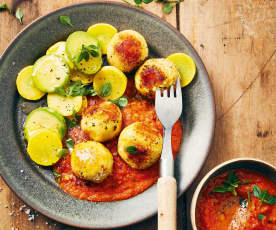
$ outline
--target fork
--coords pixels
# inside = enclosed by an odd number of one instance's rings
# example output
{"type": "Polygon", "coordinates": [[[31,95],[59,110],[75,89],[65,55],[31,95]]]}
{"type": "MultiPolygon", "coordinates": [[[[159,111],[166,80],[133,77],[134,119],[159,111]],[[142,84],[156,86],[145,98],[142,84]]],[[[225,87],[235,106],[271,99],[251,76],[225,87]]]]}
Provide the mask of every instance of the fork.
{"type": "Polygon", "coordinates": [[[155,100],[155,107],[156,113],[163,126],[163,147],[160,162],[160,177],[157,184],[158,196],[158,230],[176,230],[177,226],[177,222],[176,218],[177,214],[177,186],[176,181],[174,177],[174,161],[172,152],[171,139],[172,128],[175,123],[179,118],[182,112],[182,95],[180,83],[180,79],[178,77],[176,84],[176,90],[174,90],[173,84],[170,88],[163,91],[163,96],[159,87],[156,91],[155,100]]]}

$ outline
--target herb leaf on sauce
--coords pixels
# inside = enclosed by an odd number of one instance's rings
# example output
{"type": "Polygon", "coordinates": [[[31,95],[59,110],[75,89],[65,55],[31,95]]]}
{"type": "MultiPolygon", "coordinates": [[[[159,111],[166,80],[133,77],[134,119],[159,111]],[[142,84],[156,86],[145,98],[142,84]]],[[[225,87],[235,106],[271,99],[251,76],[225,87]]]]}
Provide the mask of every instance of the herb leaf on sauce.
{"type": "Polygon", "coordinates": [[[223,193],[228,192],[232,192],[235,196],[237,195],[236,188],[238,188],[238,186],[244,184],[248,184],[252,182],[250,181],[240,181],[240,180],[235,173],[236,172],[231,172],[228,176],[226,180],[223,181],[222,185],[214,187],[213,192],[223,193]]]}
{"type": "Polygon", "coordinates": [[[266,216],[262,214],[258,214],[258,218],[259,220],[263,220],[267,217],[266,216]]]}
{"type": "Polygon", "coordinates": [[[53,174],[56,179],[57,179],[58,183],[60,182],[61,178],[61,174],[58,172],[54,170],[53,169],[53,174]]]}
{"type": "Polygon", "coordinates": [[[110,82],[107,82],[103,84],[100,88],[100,96],[105,97],[110,95],[112,90],[112,87],[110,82]]]}
{"type": "Polygon", "coordinates": [[[128,104],[128,100],[127,97],[123,97],[119,98],[115,100],[111,100],[109,101],[115,104],[121,108],[123,108],[128,104]]]}
{"type": "Polygon", "coordinates": [[[133,146],[128,146],[127,145],[126,150],[129,154],[133,154],[137,153],[138,150],[137,147],[133,146]]]}
{"type": "Polygon", "coordinates": [[[267,189],[263,191],[262,192],[258,185],[253,185],[253,187],[252,192],[255,197],[260,199],[262,204],[263,203],[264,203],[272,205],[276,204],[276,196],[272,195],[269,195],[269,193],[267,189]]]}
{"type": "Polygon", "coordinates": [[[83,59],[87,61],[89,60],[89,54],[94,57],[100,56],[99,55],[99,47],[96,46],[91,44],[92,45],[87,46],[83,45],[82,46],[81,52],[77,60],[78,63],[82,61],[83,59]]]}
{"type": "Polygon", "coordinates": [[[68,153],[68,149],[60,149],[57,154],[57,157],[61,157],[60,158],[64,156],[68,153]]]}
{"type": "Polygon", "coordinates": [[[69,137],[66,141],[66,145],[69,150],[72,150],[74,147],[74,141],[70,138],[69,137]]]}

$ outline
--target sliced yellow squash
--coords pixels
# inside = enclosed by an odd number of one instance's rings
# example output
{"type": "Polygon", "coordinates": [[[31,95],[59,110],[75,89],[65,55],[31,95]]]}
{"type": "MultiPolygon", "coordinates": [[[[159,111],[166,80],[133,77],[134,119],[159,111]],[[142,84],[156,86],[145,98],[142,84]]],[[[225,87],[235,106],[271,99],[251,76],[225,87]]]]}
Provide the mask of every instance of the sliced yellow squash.
{"type": "Polygon", "coordinates": [[[45,93],[36,88],[36,87],[32,79],[32,74],[33,66],[28,66],[24,68],[19,72],[19,73],[16,80],[16,83],[19,94],[24,98],[30,100],[37,100],[41,98],[45,95],[45,93]]]}
{"type": "Polygon", "coordinates": [[[58,133],[52,130],[44,129],[39,129],[34,133],[30,136],[28,144],[27,151],[31,159],[36,163],[40,165],[47,166],[48,166],[52,165],[58,161],[61,157],[60,151],[62,150],[62,142],[58,133]]]}
{"type": "Polygon", "coordinates": [[[54,54],[63,56],[68,65],[69,65],[70,69],[73,69],[74,67],[73,63],[70,61],[65,51],[66,42],[65,41],[62,41],[58,42],[53,45],[46,51],[46,55],[50,54],[54,54]]]}
{"type": "Polygon", "coordinates": [[[96,91],[98,96],[107,100],[111,99],[112,100],[116,99],[122,96],[124,93],[126,89],[127,83],[127,78],[124,73],[115,67],[113,66],[104,66],[95,76],[93,81],[93,85],[95,90],[96,91]]]}
{"type": "Polygon", "coordinates": [[[181,79],[181,86],[183,87],[188,85],[193,79],[195,75],[196,71],[196,66],[192,58],[186,54],[184,53],[175,53],[167,57],[167,59],[173,62],[179,72],[181,79]]]}
{"type": "Polygon", "coordinates": [[[81,108],[78,113],[78,114],[82,114],[82,112],[86,109],[88,104],[87,97],[86,96],[82,96],[82,104],[81,108]]]}
{"type": "Polygon", "coordinates": [[[82,96],[71,97],[69,96],[63,96],[56,94],[49,94],[47,95],[47,99],[48,107],[49,107],[55,110],[61,114],[63,116],[70,116],[77,112],[79,112],[82,106],[82,96]]]}
{"type": "Polygon", "coordinates": [[[99,41],[101,48],[102,54],[106,54],[107,52],[107,47],[110,41],[114,35],[118,32],[116,28],[109,24],[103,23],[100,23],[90,26],[87,32],[97,39],[99,41]]]}
{"type": "Polygon", "coordinates": [[[93,82],[94,75],[87,75],[80,72],[76,70],[72,70],[71,77],[70,75],[70,80],[75,81],[81,81],[81,83],[85,85],[90,83],[93,82]]]}

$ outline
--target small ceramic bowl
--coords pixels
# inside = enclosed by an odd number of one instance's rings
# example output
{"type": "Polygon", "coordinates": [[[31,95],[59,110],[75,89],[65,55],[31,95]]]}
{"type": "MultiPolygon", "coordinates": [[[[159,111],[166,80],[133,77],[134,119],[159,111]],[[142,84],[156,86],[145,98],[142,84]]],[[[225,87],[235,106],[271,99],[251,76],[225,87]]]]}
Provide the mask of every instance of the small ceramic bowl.
{"type": "Polygon", "coordinates": [[[256,159],[252,158],[237,158],[222,163],[217,166],[205,175],[198,185],[194,193],[192,200],[190,212],[191,221],[193,230],[198,230],[197,226],[196,225],[196,208],[198,197],[201,191],[210,180],[220,174],[221,174],[226,171],[234,169],[242,168],[252,170],[260,173],[266,176],[276,183],[276,168],[272,165],[261,160],[256,159]]]}

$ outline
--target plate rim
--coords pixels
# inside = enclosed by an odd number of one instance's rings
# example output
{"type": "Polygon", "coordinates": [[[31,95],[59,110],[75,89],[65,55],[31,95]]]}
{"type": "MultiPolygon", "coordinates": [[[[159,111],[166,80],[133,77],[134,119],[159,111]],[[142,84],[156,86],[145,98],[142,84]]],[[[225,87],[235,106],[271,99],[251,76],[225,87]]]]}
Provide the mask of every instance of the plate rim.
{"type": "MultiPolygon", "coordinates": [[[[199,55],[187,38],[174,27],[163,19],[147,10],[138,8],[127,4],[113,1],[92,1],[94,2],[89,2],[74,4],[57,9],[39,17],[34,20],[17,34],[11,41],[0,57],[0,64],[2,63],[5,57],[11,49],[13,49],[16,41],[18,40],[26,33],[42,20],[50,16],[67,9],[78,7],[96,5],[102,4],[105,5],[111,5],[120,7],[149,16],[170,29],[184,42],[187,47],[193,54],[200,68],[205,74],[206,85],[210,93],[211,111],[212,120],[210,125],[211,129],[210,136],[205,151],[206,153],[202,162],[199,168],[192,178],[186,189],[180,188],[179,187],[180,193],[178,194],[178,198],[188,189],[198,175],[200,171],[205,163],[210,151],[211,147],[213,143],[215,128],[215,103],[213,89],[207,70],[199,55]]],[[[93,226],[81,225],[76,225],[73,223],[67,222],[64,220],[59,219],[54,215],[49,212],[43,210],[39,207],[32,203],[32,201],[22,195],[14,188],[8,183],[8,178],[6,178],[0,171],[0,175],[3,180],[10,189],[22,200],[29,206],[44,215],[58,222],[75,227],[82,228],[90,228],[93,226]]],[[[153,216],[157,213],[157,210],[146,216],[138,218],[134,221],[127,222],[124,224],[120,224],[112,226],[104,227],[104,229],[123,227],[138,223],[149,218],[153,216]]],[[[103,227],[93,227],[93,229],[103,229],[103,227]]]]}

